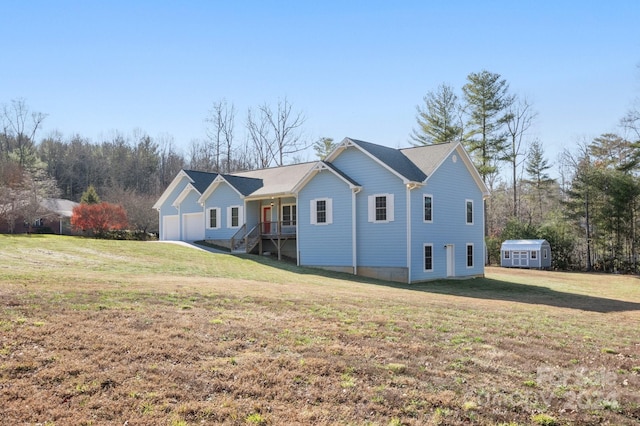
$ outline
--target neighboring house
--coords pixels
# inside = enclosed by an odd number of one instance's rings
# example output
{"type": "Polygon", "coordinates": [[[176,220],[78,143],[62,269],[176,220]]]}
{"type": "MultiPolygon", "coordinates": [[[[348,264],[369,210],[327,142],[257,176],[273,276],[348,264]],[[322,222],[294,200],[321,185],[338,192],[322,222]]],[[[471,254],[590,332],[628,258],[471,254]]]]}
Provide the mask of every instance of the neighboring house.
{"type": "Polygon", "coordinates": [[[539,239],[535,240],[507,240],[502,243],[501,248],[501,267],[531,268],[546,269],[551,267],[551,250],[550,245],[545,239],[539,239]]]}
{"type": "Polygon", "coordinates": [[[484,200],[488,195],[488,190],[461,144],[455,143],[396,149],[346,138],[322,161],[229,174],[206,173],[186,170],[181,171],[153,206],[159,211],[160,240],[205,240],[228,247],[235,252],[273,253],[295,259],[298,265],[327,269],[407,283],[443,278],[484,276],[484,200]]]}
{"type": "Polygon", "coordinates": [[[19,210],[14,219],[12,227],[6,220],[0,220],[0,233],[25,233],[29,232],[38,233],[50,233],[63,235],[71,235],[72,231],[70,223],[73,208],[79,204],[70,200],[53,198],[48,198],[40,201],[38,213],[39,217],[34,222],[30,224],[20,215],[19,210]]]}

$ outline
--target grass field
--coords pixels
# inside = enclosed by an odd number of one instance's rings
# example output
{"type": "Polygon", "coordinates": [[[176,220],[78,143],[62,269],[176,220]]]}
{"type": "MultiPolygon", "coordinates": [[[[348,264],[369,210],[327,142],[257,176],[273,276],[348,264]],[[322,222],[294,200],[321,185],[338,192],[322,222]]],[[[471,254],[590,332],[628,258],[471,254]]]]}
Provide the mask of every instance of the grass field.
{"type": "Polygon", "coordinates": [[[103,241],[69,237],[0,235],[0,417],[2,424],[63,425],[337,424],[366,425],[480,424],[529,425],[637,424],[640,420],[640,280],[634,276],[564,273],[487,268],[487,279],[436,282],[407,286],[300,268],[268,259],[215,254],[166,243],[103,241]]]}

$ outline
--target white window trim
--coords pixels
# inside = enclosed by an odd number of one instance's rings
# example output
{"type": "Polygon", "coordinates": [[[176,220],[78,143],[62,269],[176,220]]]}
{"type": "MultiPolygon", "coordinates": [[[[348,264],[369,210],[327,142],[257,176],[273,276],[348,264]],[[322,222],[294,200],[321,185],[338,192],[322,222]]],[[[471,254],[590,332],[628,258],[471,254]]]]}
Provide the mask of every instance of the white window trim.
{"type": "Polygon", "coordinates": [[[226,210],[227,210],[227,215],[226,220],[227,228],[231,229],[235,229],[239,228],[244,224],[243,221],[243,209],[241,205],[236,205],[232,206],[228,206],[226,210]],[[237,207],[238,211],[238,225],[236,226],[232,226],[232,209],[237,207]]]}
{"type": "Polygon", "coordinates": [[[422,260],[423,272],[433,272],[434,270],[435,259],[434,258],[435,255],[434,246],[432,243],[425,243],[424,245],[423,243],[422,260]],[[426,247],[431,247],[431,269],[426,269],[425,266],[425,251],[426,247]]]}
{"type": "Polygon", "coordinates": [[[465,223],[468,225],[474,225],[474,220],[475,212],[474,201],[470,199],[466,199],[465,202],[464,207],[464,211],[465,223]],[[468,203],[471,203],[471,221],[470,223],[467,219],[467,207],[468,203]]]}
{"type": "Polygon", "coordinates": [[[332,212],[333,208],[332,207],[332,198],[318,198],[310,200],[310,224],[315,225],[322,226],[332,224],[333,215],[332,212]],[[326,215],[326,222],[317,223],[317,201],[325,201],[326,215]]]}
{"type": "Polygon", "coordinates": [[[503,259],[507,260],[510,259],[510,252],[509,250],[505,250],[504,252],[503,250],[503,259]]]}
{"type": "Polygon", "coordinates": [[[206,225],[206,229],[220,229],[221,227],[221,208],[217,207],[214,207],[207,209],[206,225]],[[216,227],[212,227],[210,226],[211,220],[211,212],[212,210],[216,212],[216,227]]]}
{"type": "Polygon", "coordinates": [[[283,226],[296,226],[297,224],[297,208],[295,203],[290,203],[292,204],[282,204],[281,207],[280,215],[281,221],[283,224],[283,226]],[[289,224],[288,225],[284,225],[284,211],[285,207],[290,207],[290,211],[291,219],[289,224]],[[296,211],[295,220],[292,213],[294,206],[296,211]]]}
{"type": "Polygon", "coordinates": [[[475,251],[474,244],[472,243],[467,243],[465,249],[465,262],[467,269],[470,269],[474,267],[475,263],[475,251]],[[472,249],[472,255],[471,259],[472,263],[470,266],[468,263],[468,252],[470,246],[472,249]]]}
{"type": "Polygon", "coordinates": [[[434,215],[434,198],[432,194],[423,194],[423,201],[422,210],[423,222],[426,223],[433,223],[434,215]],[[427,221],[424,217],[424,206],[425,200],[428,196],[431,200],[431,219],[427,221]]]}
{"type": "Polygon", "coordinates": [[[368,197],[368,222],[377,223],[388,223],[394,221],[394,194],[386,193],[381,193],[379,194],[373,194],[368,197]],[[386,220],[376,220],[376,208],[375,201],[376,197],[386,197],[386,220]]]}
{"type": "Polygon", "coordinates": [[[532,250],[530,254],[530,259],[532,260],[536,260],[538,259],[538,255],[537,251],[533,250],[532,250]]]}

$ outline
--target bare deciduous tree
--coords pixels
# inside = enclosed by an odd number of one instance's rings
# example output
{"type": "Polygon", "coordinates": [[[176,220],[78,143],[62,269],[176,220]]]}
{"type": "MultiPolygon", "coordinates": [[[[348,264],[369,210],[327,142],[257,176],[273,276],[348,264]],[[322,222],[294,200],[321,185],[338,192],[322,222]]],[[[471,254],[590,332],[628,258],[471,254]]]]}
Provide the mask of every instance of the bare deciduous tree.
{"type": "Polygon", "coordinates": [[[211,126],[207,131],[207,136],[212,146],[212,150],[215,160],[214,162],[216,171],[227,173],[231,172],[233,153],[235,118],[236,111],[233,103],[229,105],[225,99],[215,102],[206,120],[211,126]],[[224,157],[224,161],[220,160],[224,157]]]}
{"type": "Polygon", "coordinates": [[[517,170],[524,160],[518,159],[524,156],[523,147],[523,141],[537,114],[532,108],[531,103],[525,98],[519,100],[512,102],[508,109],[506,120],[506,125],[509,143],[507,150],[506,160],[510,163],[512,170],[513,198],[513,217],[518,217],[518,211],[517,170]]]}
{"type": "Polygon", "coordinates": [[[278,101],[275,110],[266,103],[258,108],[257,117],[250,108],[248,112],[247,125],[249,136],[255,147],[259,162],[261,167],[268,167],[273,164],[280,166],[284,165],[285,159],[302,151],[308,147],[303,138],[301,130],[306,118],[302,112],[294,112],[292,104],[286,98],[278,101]]]}
{"type": "Polygon", "coordinates": [[[20,166],[25,166],[28,160],[33,154],[35,135],[46,117],[46,114],[30,110],[24,99],[13,99],[9,105],[4,105],[0,113],[2,124],[7,153],[14,152],[18,158],[18,162],[20,166]]]}

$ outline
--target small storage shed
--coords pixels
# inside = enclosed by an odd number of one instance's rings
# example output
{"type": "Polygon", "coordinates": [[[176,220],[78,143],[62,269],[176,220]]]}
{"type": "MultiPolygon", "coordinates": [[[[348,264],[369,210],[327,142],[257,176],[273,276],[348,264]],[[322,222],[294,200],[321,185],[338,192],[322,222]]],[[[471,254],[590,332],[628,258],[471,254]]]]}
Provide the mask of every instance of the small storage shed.
{"type": "Polygon", "coordinates": [[[501,267],[529,268],[546,269],[551,267],[551,251],[550,244],[543,238],[538,240],[507,240],[502,243],[501,248],[501,267]]]}

